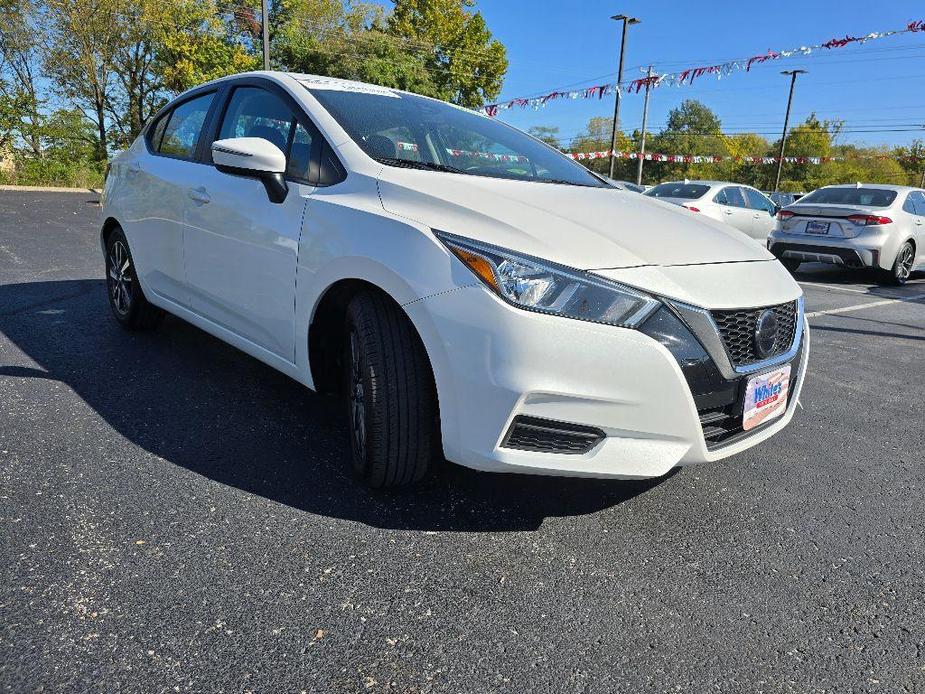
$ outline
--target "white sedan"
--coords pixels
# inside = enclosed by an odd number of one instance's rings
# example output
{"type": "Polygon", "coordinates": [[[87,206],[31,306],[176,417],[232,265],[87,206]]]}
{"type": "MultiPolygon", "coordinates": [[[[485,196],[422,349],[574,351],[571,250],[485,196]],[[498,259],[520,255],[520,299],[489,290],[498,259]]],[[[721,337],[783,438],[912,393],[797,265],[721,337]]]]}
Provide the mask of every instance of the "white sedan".
{"type": "Polygon", "coordinates": [[[676,182],[665,182],[652,187],[643,194],[679,205],[691,211],[731,225],[764,245],[769,234],[775,228],[776,222],[775,215],[779,207],[757,189],[745,185],[718,181],[684,181],[676,182]]]}
{"type": "Polygon", "coordinates": [[[569,158],[504,123],[442,102],[377,86],[297,74],[258,72],[225,78],[191,90],[163,108],[129,149],[115,158],[106,183],[101,234],[112,313],[125,329],[151,329],[169,311],[318,391],[339,394],[345,403],[355,475],[374,487],[418,481],[435,458],[485,470],[622,478],[659,477],[677,465],[716,460],[763,442],[791,421],[806,371],[809,342],[800,288],[769,252],[724,224],[608,185],[569,158]]]}

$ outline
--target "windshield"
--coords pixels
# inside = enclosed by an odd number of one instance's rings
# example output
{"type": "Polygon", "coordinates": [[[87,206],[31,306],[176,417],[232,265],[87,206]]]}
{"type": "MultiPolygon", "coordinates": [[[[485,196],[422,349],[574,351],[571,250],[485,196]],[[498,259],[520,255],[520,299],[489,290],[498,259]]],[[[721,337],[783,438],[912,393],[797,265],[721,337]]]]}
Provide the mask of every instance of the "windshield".
{"type": "Polygon", "coordinates": [[[308,87],[311,93],[361,148],[371,157],[387,165],[434,170],[505,179],[602,187],[607,185],[573,160],[517,130],[487,117],[441,102],[417,96],[383,90],[377,93],[308,87]]]}
{"type": "Polygon", "coordinates": [[[799,199],[799,203],[836,204],[866,206],[873,207],[887,207],[892,204],[897,195],[896,191],[886,189],[866,188],[821,188],[799,199]]]}
{"type": "Polygon", "coordinates": [[[697,199],[701,197],[709,191],[709,186],[700,184],[670,183],[663,183],[653,187],[643,194],[651,197],[664,198],[697,199]]]}

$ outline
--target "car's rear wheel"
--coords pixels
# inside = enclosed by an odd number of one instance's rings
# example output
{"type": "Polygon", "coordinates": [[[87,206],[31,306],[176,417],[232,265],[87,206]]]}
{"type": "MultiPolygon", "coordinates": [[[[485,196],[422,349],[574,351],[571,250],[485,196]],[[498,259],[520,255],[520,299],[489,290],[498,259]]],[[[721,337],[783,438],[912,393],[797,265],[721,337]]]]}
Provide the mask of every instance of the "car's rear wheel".
{"type": "Polygon", "coordinates": [[[779,260],[790,273],[795,273],[801,265],[801,261],[799,259],[791,258],[783,258],[779,260]]]}
{"type": "Polygon", "coordinates": [[[915,250],[913,245],[909,240],[900,247],[893,265],[891,269],[881,272],[881,280],[885,283],[900,286],[905,284],[908,280],[914,265],[915,255],[915,250]]]}
{"type": "Polygon", "coordinates": [[[421,480],[439,449],[439,442],[436,393],[431,368],[422,343],[410,321],[399,306],[381,293],[363,292],[352,299],[347,310],[345,356],[345,387],[354,474],[372,488],[398,486],[421,480]]]}
{"type": "Polygon", "coordinates": [[[144,330],[154,328],[163,318],[163,311],[148,302],[139,284],[133,261],[124,232],[117,226],[108,236],[106,246],[106,277],[109,302],[114,316],[121,326],[128,330],[144,330]]]}

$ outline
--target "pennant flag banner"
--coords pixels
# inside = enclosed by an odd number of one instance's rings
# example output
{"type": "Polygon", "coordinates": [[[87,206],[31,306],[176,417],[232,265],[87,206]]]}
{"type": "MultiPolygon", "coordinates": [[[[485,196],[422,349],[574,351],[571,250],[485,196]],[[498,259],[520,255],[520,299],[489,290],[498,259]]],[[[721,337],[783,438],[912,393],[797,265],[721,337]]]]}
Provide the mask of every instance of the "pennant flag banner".
{"type": "Polygon", "coordinates": [[[638,93],[648,87],[691,85],[701,76],[712,75],[718,79],[742,71],[749,72],[756,65],[797,55],[809,55],[817,51],[837,49],[855,43],[860,44],[908,33],[925,32],[925,20],[910,21],[904,29],[879,32],[872,32],[865,35],[834,38],[823,43],[780,51],[769,51],[763,54],[715,65],[692,67],[679,72],[652,75],[620,84],[599,85],[568,91],[553,91],[539,97],[514,99],[485,106],[480,111],[493,118],[501,111],[517,107],[530,107],[538,109],[557,99],[578,99],[603,98],[620,90],[621,94],[638,93]]]}
{"type": "MultiPolygon", "coordinates": [[[[627,159],[637,159],[642,158],[647,161],[702,164],[733,161],[741,163],[770,164],[776,164],[781,158],[774,156],[740,156],[718,155],[681,155],[654,153],[623,152],[614,150],[612,155],[616,158],[627,159]]],[[[784,163],[803,164],[820,164],[837,161],[845,161],[855,159],[897,159],[890,155],[877,155],[879,156],[855,157],[832,156],[816,157],[800,157],[788,156],[783,158],[784,163]]],[[[570,158],[581,161],[609,158],[611,154],[610,150],[590,152],[564,152],[570,158]]],[[[916,161],[921,157],[906,157],[905,159],[916,161]]]]}

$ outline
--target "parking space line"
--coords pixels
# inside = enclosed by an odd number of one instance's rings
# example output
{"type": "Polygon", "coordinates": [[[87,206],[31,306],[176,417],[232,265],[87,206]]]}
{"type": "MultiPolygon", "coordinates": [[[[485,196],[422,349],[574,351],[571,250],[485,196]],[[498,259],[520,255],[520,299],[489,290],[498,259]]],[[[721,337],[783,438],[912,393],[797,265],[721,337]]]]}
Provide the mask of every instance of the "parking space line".
{"type": "Polygon", "coordinates": [[[866,289],[862,289],[812,282],[798,282],[799,285],[804,286],[814,287],[827,289],[835,291],[840,291],[863,294],[873,296],[883,296],[893,298],[897,295],[882,293],[873,293],[870,288],[866,289]]]}
{"type": "Polygon", "coordinates": [[[836,286],[812,282],[797,282],[802,286],[809,286],[828,289],[836,291],[842,291],[855,293],[868,294],[870,290],[836,286]]]}
{"type": "Polygon", "coordinates": [[[900,298],[896,298],[859,304],[845,307],[809,312],[804,315],[808,318],[850,312],[897,303],[907,303],[909,302],[916,303],[925,299],[925,294],[921,294],[900,298]]]}

